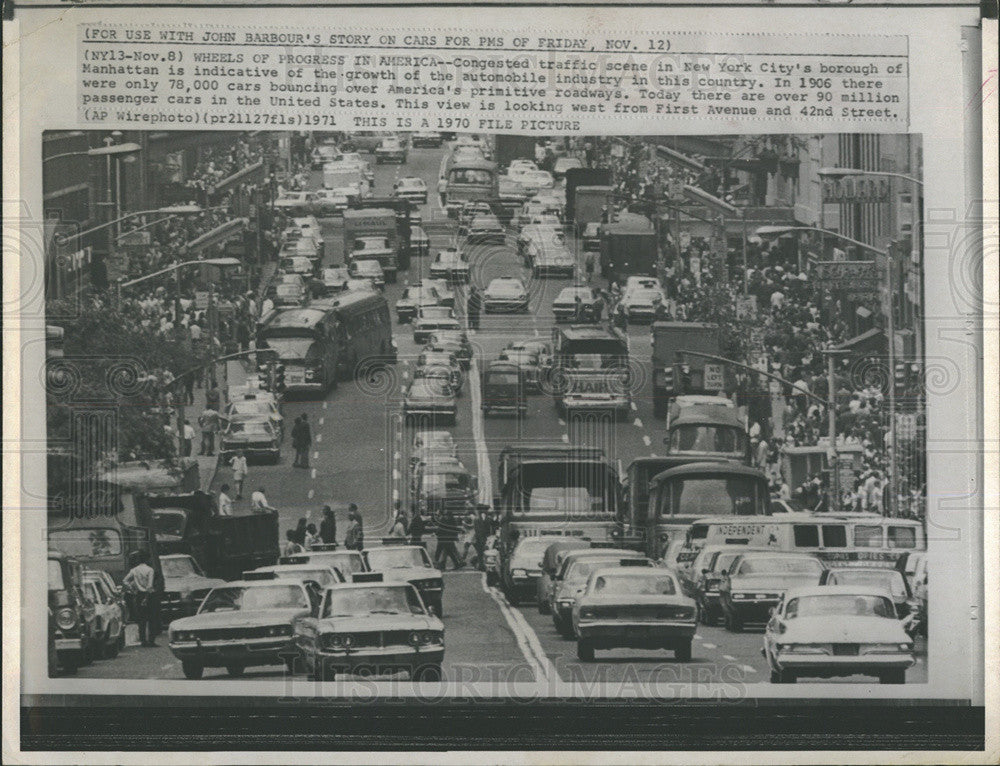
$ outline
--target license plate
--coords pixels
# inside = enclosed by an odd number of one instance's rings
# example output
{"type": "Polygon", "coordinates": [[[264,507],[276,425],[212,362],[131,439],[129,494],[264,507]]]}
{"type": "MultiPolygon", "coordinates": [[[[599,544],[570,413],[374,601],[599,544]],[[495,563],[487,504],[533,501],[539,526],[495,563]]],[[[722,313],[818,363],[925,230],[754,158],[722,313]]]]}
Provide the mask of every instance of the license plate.
{"type": "Polygon", "coordinates": [[[859,653],[859,644],[833,644],[833,652],[834,656],[857,656],[859,653]]]}

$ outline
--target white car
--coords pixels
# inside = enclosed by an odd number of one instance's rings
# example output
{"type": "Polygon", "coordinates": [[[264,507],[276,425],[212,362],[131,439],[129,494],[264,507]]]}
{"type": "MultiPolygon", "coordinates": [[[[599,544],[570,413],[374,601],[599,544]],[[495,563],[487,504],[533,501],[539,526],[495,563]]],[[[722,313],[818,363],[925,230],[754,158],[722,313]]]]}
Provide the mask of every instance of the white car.
{"type": "Polygon", "coordinates": [[[658,306],[666,305],[667,299],[661,290],[642,288],[636,288],[625,292],[621,300],[622,304],[630,322],[645,321],[653,321],[658,306]]]}
{"type": "Polygon", "coordinates": [[[659,279],[655,277],[645,276],[628,276],[622,289],[624,293],[634,289],[649,289],[662,291],[662,286],[659,279]]]}
{"type": "Polygon", "coordinates": [[[347,195],[341,189],[324,189],[315,190],[315,208],[320,214],[329,213],[342,212],[347,209],[349,202],[347,195]]]}
{"type": "Polygon", "coordinates": [[[486,313],[501,312],[527,312],[529,308],[529,298],[528,293],[521,279],[510,277],[500,277],[492,280],[483,293],[483,308],[486,313]]]}
{"type": "Polygon", "coordinates": [[[420,281],[419,286],[423,288],[433,288],[440,297],[440,305],[452,308],[455,306],[455,293],[448,285],[447,280],[439,279],[425,278],[420,281]]]}
{"type": "Polygon", "coordinates": [[[521,175],[517,178],[518,182],[528,190],[550,189],[554,187],[555,181],[551,173],[543,170],[535,170],[533,171],[528,171],[521,175]]]}
{"type": "Polygon", "coordinates": [[[814,586],[789,590],[773,612],[764,634],[764,654],[768,664],[771,683],[793,683],[800,677],[841,677],[857,675],[877,676],[881,683],[904,684],[906,670],[914,664],[913,642],[906,629],[906,621],[897,617],[891,594],[885,589],[857,586],[814,586]]]}
{"type": "Polygon", "coordinates": [[[420,177],[405,177],[400,179],[394,186],[394,196],[405,199],[421,204],[426,204],[428,196],[426,183],[420,177]]]}
{"type": "Polygon", "coordinates": [[[343,290],[346,292],[367,291],[365,292],[377,292],[378,288],[371,279],[353,277],[348,279],[343,290]]]}
{"type": "Polygon", "coordinates": [[[553,168],[553,173],[556,178],[561,178],[565,176],[567,171],[574,168],[579,168],[583,167],[582,161],[575,157],[564,156],[556,159],[553,168]]]}
{"type": "Polygon", "coordinates": [[[385,284],[385,278],[383,270],[378,261],[370,259],[360,259],[351,261],[348,267],[348,272],[351,278],[357,279],[360,278],[369,280],[379,289],[383,288],[385,284]]]}
{"type": "Polygon", "coordinates": [[[513,159],[508,166],[508,176],[513,177],[529,172],[538,170],[537,164],[533,160],[525,159],[513,159]]]}

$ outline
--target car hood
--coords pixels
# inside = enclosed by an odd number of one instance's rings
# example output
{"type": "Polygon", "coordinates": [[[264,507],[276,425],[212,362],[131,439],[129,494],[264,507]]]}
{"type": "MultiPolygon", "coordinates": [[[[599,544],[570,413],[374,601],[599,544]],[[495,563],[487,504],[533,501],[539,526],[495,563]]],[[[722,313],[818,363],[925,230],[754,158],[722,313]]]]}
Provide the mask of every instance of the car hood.
{"type": "Polygon", "coordinates": [[[786,631],[781,637],[781,643],[809,642],[822,643],[840,642],[861,643],[912,643],[910,638],[898,620],[872,616],[830,615],[826,616],[800,617],[785,621],[786,631]]]}
{"type": "Polygon", "coordinates": [[[250,433],[252,434],[241,433],[233,434],[227,433],[223,435],[223,440],[227,442],[269,441],[271,441],[275,439],[274,435],[263,433],[250,433]]]}
{"type": "Polygon", "coordinates": [[[730,579],[732,591],[768,590],[773,591],[785,591],[791,588],[818,584],[819,575],[763,575],[736,577],[730,579]]]}
{"type": "Polygon", "coordinates": [[[243,611],[237,611],[215,612],[200,614],[175,620],[170,624],[171,630],[196,630],[214,628],[232,628],[249,627],[281,623],[290,623],[296,617],[305,616],[310,613],[308,609],[294,608],[292,609],[274,609],[243,611]]]}
{"type": "Polygon", "coordinates": [[[226,581],[215,578],[208,578],[195,575],[180,577],[165,577],[164,584],[165,591],[176,591],[180,592],[212,588],[225,585],[226,581]]]}
{"type": "Polygon", "coordinates": [[[323,618],[317,621],[317,632],[324,633],[367,632],[397,630],[432,630],[443,631],[444,627],[439,619],[425,615],[401,614],[392,615],[361,615],[346,617],[337,617],[323,618]]]}

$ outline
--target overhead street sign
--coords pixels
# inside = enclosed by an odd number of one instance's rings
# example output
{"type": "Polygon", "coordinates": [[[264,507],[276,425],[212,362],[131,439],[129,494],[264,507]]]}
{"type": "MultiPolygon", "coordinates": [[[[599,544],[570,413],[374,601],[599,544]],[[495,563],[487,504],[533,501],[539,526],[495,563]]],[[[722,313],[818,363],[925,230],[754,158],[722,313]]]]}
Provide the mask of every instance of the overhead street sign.
{"type": "Polygon", "coordinates": [[[891,186],[888,178],[857,175],[847,175],[841,178],[824,178],[822,184],[824,203],[881,203],[889,201],[891,186]]]}

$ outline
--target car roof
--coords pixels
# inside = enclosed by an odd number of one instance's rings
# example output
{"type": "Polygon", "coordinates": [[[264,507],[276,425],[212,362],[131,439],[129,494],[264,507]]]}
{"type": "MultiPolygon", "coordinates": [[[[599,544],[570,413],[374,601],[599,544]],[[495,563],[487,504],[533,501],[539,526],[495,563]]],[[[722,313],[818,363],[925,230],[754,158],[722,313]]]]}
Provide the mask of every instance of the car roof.
{"type": "Polygon", "coordinates": [[[245,587],[245,588],[279,584],[284,585],[290,585],[304,588],[301,581],[289,578],[276,577],[272,579],[250,580],[236,580],[223,583],[212,589],[231,587],[245,587]]]}
{"type": "Polygon", "coordinates": [[[891,597],[890,592],[884,588],[869,586],[839,585],[817,585],[790,589],[786,593],[786,601],[794,597],[809,596],[845,595],[858,596],[876,596],[891,597]]]}
{"type": "Polygon", "coordinates": [[[596,577],[608,575],[637,576],[649,576],[651,573],[657,576],[668,575],[672,576],[675,581],[677,580],[676,574],[670,568],[653,566],[647,567],[606,567],[594,570],[591,574],[592,577],[596,577]]]}

